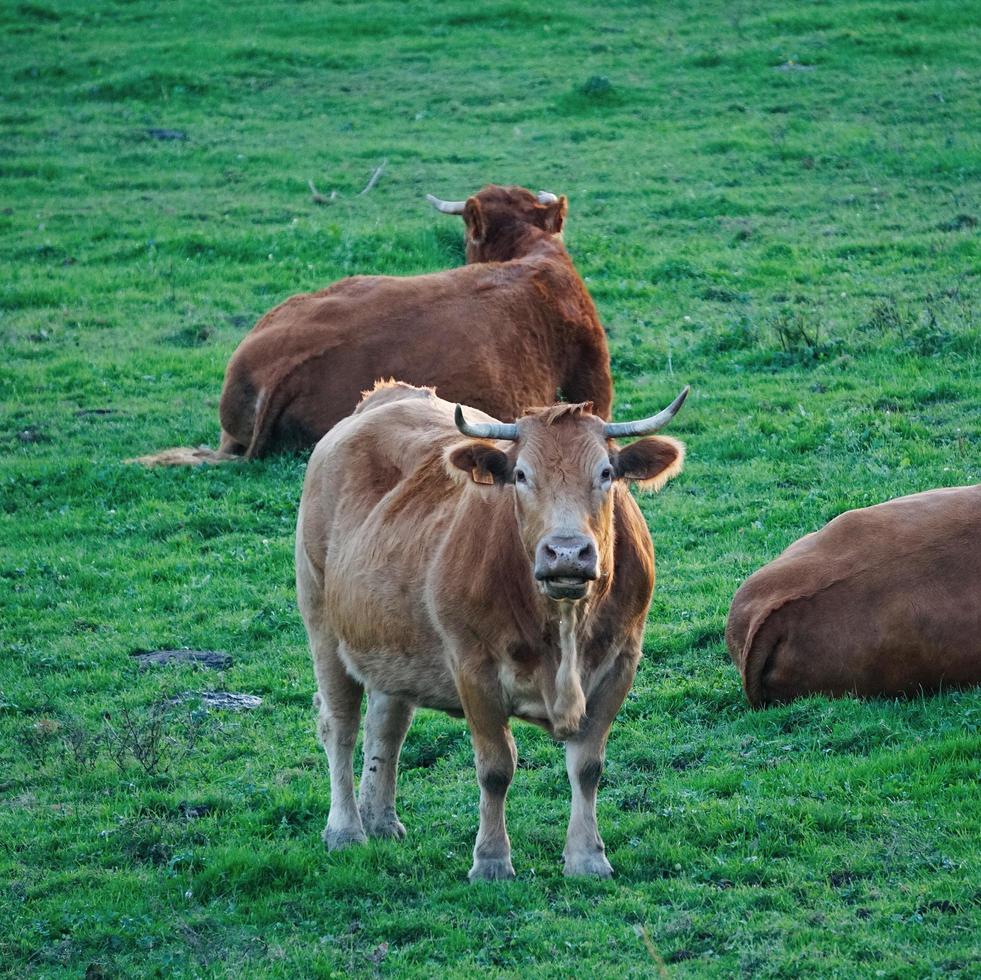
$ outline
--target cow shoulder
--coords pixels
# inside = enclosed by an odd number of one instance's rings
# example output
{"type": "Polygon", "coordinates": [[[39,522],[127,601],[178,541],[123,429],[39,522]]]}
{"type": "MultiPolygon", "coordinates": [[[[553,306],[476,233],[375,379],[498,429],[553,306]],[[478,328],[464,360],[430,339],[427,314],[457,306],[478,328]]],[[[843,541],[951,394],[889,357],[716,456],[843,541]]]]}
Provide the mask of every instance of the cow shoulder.
{"type": "Polygon", "coordinates": [[[578,274],[567,257],[551,256],[545,258],[531,258],[526,260],[530,280],[540,301],[544,302],[564,323],[577,325],[598,323],[595,307],[578,274]]]}

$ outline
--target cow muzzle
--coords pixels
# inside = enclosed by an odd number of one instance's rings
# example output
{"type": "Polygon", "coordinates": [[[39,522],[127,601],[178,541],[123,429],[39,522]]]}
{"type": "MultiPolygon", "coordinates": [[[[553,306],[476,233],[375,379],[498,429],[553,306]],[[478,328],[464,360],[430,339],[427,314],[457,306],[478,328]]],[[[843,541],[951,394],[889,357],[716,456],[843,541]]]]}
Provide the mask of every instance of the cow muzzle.
{"type": "Polygon", "coordinates": [[[598,578],[598,554],[595,544],[589,537],[579,534],[556,534],[547,536],[540,541],[536,550],[534,574],[546,596],[552,599],[574,601],[585,597],[590,582],[598,578]]]}

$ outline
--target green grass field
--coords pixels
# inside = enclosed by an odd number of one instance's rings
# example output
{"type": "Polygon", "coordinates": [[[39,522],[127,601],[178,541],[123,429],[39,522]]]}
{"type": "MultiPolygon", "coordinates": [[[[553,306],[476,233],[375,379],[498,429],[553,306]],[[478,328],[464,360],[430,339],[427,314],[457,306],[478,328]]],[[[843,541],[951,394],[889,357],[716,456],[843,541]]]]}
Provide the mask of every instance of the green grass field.
{"type": "Polygon", "coordinates": [[[755,713],[748,710],[721,636],[731,594],[748,573],[843,510],[931,487],[981,482],[979,259],[981,140],[981,5],[934,0],[630,3],[413,3],[13,0],[0,6],[0,337],[0,971],[15,976],[878,977],[981,976],[981,691],[878,704],[816,699],[755,713]],[[410,837],[328,856],[319,841],[328,806],[327,762],[314,738],[313,676],[293,595],[292,534],[305,459],[176,471],[146,471],[122,460],[171,445],[217,444],[217,402],[225,361],[257,316],[283,298],[353,273],[422,273],[462,262],[462,225],[427,208],[424,193],[459,199],[490,181],[568,194],[567,243],[609,330],[620,417],[658,409],[686,382],[694,392],[671,432],[689,444],[687,472],[643,506],[657,543],[659,576],[639,679],[613,731],[599,809],[615,880],[565,881],[560,862],[569,797],[562,753],[540,730],[516,726],[521,761],[508,806],[517,882],[467,886],[478,792],[464,723],[422,711],[404,749],[400,811],[410,837]],[[166,646],[229,651],[232,668],[138,668],[130,654],[166,646]],[[219,688],[262,696],[258,710],[233,714],[170,698],[219,688]],[[371,193],[358,195],[383,159],[387,166],[371,193]]]}

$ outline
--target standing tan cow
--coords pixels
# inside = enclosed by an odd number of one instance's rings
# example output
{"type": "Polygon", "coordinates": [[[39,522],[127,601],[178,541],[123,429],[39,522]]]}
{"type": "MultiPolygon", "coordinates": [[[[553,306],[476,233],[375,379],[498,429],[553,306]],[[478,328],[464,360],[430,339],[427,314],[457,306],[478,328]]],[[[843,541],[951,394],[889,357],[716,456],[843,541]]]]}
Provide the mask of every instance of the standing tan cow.
{"type": "Polygon", "coordinates": [[[566,875],[611,875],[597,826],[595,803],[609,729],[634,679],[654,580],[654,553],[647,527],[626,483],[654,489],[681,471],[684,447],[673,439],[651,436],[619,449],[612,438],[651,434],[669,421],[686,397],[686,388],[669,408],[644,422],[608,424],[579,403],[534,410],[508,425],[475,410],[456,408],[427,390],[396,383],[379,386],[319,443],[309,462],[299,513],[296,550],[298,599],[312,650],[319,693],[319,733],[330,764],[331,804],[324,839],[331,850],[373,836],[402,838],[405,832],[394,811],[398,756],[416,705],[464,715],[471,730],[480,789],[480,820],[470,880],[514,877],[503,805],[517,762],[510,717],[538,724],[564,742],[573,798],[564,858],[566,875]],[[369,691],[359,801],[354,796],[353,760],[363,690],[369,691]]]}
{"type": "Polygon", "coordinates": [[[265,456],[277,452],[310,446],[358,405],[362,392],[384,377],[435,387],[442,397],[469,404],[503,419],[514,419],[529,405],[551,404],[559,396],[570,402],[591,401],[600,417],[608,418],[613,396],[607,342],[593,303],[561,240],[568,201],[544,191],[536,196],[521,188],[490,185],[464,202],[429,201],[442,212],[461,215],[465,224],[467,266],[416,277],[354,276],[320,291],[291,297],[264,316],[238,346],[227,367],[219,411],[222,429],[219,453],[171,449],[139,460],[146,463],[193,463],[265,456]]]}

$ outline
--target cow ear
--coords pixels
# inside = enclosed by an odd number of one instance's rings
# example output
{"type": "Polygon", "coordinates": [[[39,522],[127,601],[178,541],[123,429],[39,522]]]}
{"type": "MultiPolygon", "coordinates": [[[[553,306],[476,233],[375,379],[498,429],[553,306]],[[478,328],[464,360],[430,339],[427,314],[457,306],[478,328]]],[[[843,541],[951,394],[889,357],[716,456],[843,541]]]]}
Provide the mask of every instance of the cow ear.
{"type": "Polygon", "coordinates": [[[474,244],[478,244],[483,241],[485,230],[485,222],[479,200],[475,197],[471,197],[466,202],[463,213],[463,218],[469,232],[469,237],[474,244]]]}
{"type": "Polygon", "coordinates": [[[618,477],[634,483],[639,489],[651,491],[659,490],[668,480],[679,474],[683,466],[685,455],[684,443],[669,437],[656,436],[642,439],[612,454],[613,460],[618,477]]]}
{"type": "Polygon", "coordinates": [[[545,212],[543,224],[544,230],[551,234],[557,235],[562,233],[567,212],[567,200],[566,196],[562,195],[554,202],[545,206],[545,212]]]}
{"type": "Polygon", "coordinates": [[[452,467],[467,474],[474,482],[489,485],[496,483],[503,484],[510,481],[512,468],[511,462],[506,453],[485,442],[473,441],[450,448],[446,456],[447,463],[452,467]]]}

